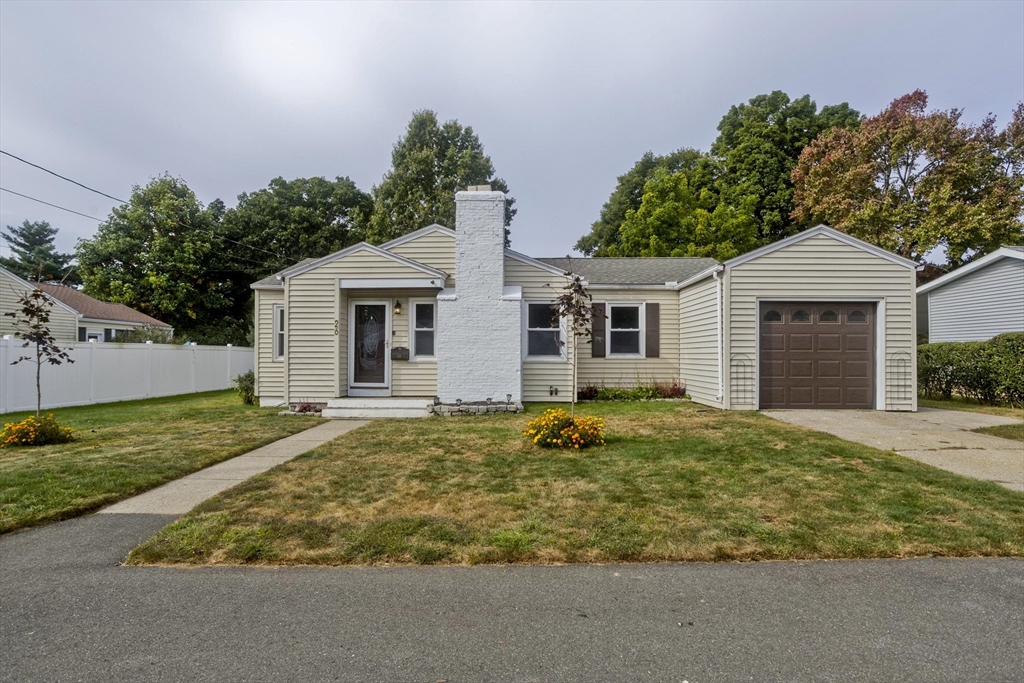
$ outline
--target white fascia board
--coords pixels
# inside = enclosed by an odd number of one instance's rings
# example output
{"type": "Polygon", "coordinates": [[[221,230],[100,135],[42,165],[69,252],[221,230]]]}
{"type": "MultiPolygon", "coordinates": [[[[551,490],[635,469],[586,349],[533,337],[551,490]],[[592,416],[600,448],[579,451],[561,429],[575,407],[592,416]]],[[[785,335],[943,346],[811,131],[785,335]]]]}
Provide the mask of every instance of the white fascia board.
{"type": "Polygon", "coordinates": [[[428,289],[443,289],[445,278],[438,277],[433,279],[425,278],[384,278],[340,279],[339,284],[341,289],[417,289],[421,288],[428,289]]]}
{"type": "Polygon", "coordinates": [[[413,260],[395,254],[365,242],[360,243],[339,251],[295,269],[283,272],[278,277],[285,278],[291,278],[305,273],[345,257],[362,251],[366,251],[381,257],[409,267],[431,276],[446,279],[449,275],[443,271],[435,269],[413,260]]]}
{"type": "Polygon", "coordinates": [[[437,297],[436,297],[438,301],[453,301],[457,300],[457,293],[455,289],[451,288],[447,288],[438,293],[437,297]]]}
{"type": "Polygon", "coordinates": [[[1001,248],[983,257],[917,288],[917,294],[923,294],[938,288],[974,271],[984,267],[993,262],[1003,258],[1013,258],[1024,261],[1024,253],[1013,249],[1001,248]]]}
{"type": "Polygon", "coordinates": [[[818,235],[825,235],[861,250],[867,252],[896,264],[916,270],[922,267],[916,262],[894,254],[864,241],[824,225],[819,225],[779,241],[775,242],[729,260],[724,263],[725,269],[731,269],[742,264],[773,252],[793,245],[818,235]]]}
{"type": "Polygon", "coordinates": [[[666,285],[678,291],[688,286],[713,275],[714,273],[721,272],[724,268],[723,264],[718,264],[696,274],[685,280],[675,283],[666,283],[666,285]]]}
{"type": "Polygon", "coordinates": [[[254,283],[250,285],[250,289],[257,290],[266,290],[283,291],[283,284],[264,284],[254,283]]]}
{"type": "MultiPolygon", "coordinates": [[[[561,269],[507,248],[504,251],[505,256],[526,264],[556,275],[565,276],[565,272],[561,269]]],[[[570,276],[575,276],[575,273],[571,273],[570,276]]]]}
{"type": "Polygon", "coordinates": [[[455,231],[439,224],[435,223],[382,244],[380,248],[387,250],[406,243],[421,237],[437,232],[453,238],[455,237],[455,231]]]}
{"type": "Polygon", "coordinates": [[[172,329],[170,325],[130,321],[108,319],[104,319],[81,317],[80,319],[82,323],[89,323],[101,325],[110,325],[128,327],[137,327],[150,326],[159,329],[172,329]]]}

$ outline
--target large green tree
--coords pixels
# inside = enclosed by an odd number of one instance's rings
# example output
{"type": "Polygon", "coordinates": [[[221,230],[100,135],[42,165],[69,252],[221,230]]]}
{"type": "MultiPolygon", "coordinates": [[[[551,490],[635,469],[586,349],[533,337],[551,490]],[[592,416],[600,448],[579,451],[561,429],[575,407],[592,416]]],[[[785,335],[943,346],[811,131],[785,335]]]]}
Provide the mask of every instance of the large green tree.
{"type": "Polygon", "coordinates": [[[927,111],[927,93],[919,90],[899,98],[878,115],[865,120],[858,130],[834,129],[822,135],[804,150],[792,175],[796,190],[794,218],[802,222],[821,222],[917,261],[937,249],[945,249],[946,267],[953,268],[1007,243],[1020,244],[1024,239],[1024,104],[1018,104],[1007,127],[1000,131],[991,115],[979,125],[964,124],[961,110],[927,111]]]}
{"type": "MultiPolygon", "coordinates": [[[[455,192],[471,185],[489,184],[494,189],[508,193],[508,187],[504,180],[497,178],[491,160],[484,152],[483,146],[471,127],[464,127],[455,119],[440,124],[434,111],[422,110],[414,113],[405,134],[394,145],[392,153],[392,167],[379,185],[373,188],[373,210],[367,233],[368,241],[382,243],[434,223],[455,228],[455,192]]],[[[515,200],[510,197],[506,206],[506,240],[509,226],[516,212],[513,206],[515,200]]]]}
{"type": "Polygon", "coordinates": [[[123,303],[174,326],[178,336],[202,343],[244,343],[246,335],[245,299],[239,300],[238,270],[235,266],[238,250],[224,242],[219,233],[218,215],[223,212],[223,203],[214,202],[206,209],[182,180],[164,174],[143,187],[135,186],[129,203],[114,208],[93,238],[79,241],[77,255],[86,293],[104,300],[123,303]]]}
{"type": "Polygon", "coordinates": [[[660,170],[674,172],[685,169],[694,169],[705,156],[697,150],[685,148],[666,155],[655,155],[649,151],[643,155],[629,171],[619,177],[616,187],[602,208],[599,218],[592,224],[591,232],[579,239],[575,248],[587,256],[607,256],[623,240],[620,231],[629,211],[637,211],[640,207],[643,197],[645,184],[660,170]]]}
{"type": "Polygon", "coordinates": [[[69,264],[73,258],[73,254],[64,254],[57,251],[53,241],[59,230],[45,221],[34,222],[26,220],[19,226],[7,226],[7,231],[0,231],[0,237],[7,242],[13,253],[13,257],[0,257],[0,266],[27,280],[42,281],[63,279],[67,282],[78,282],[73,272],[69,277],[69,264]]]}
{"type": "Polygon", "coordinates": [[[683,169],[672,173],[660,168],[645,185],[640,206],[637,210],[628,210],[620,231],[621,241],[607,248],[607,256],[700,256],[726,260],[752,249],[758,244],[758,226],[754,215],[755,197],[745,197],[737,204],[722,200],[715,188],[715,179],[711,170],[715,162],[708,159],[693,169],[683,169]]]}
{"type": "Polygon", "coordinates": [[[347,177],[339,177],[332,181],[319,177],[288,180],[279,177],[272,180],[267,188],[239,195],[237,207],[225,211],[222,220],[224,235],[235,241],[230,249],[247,260],[238,260],[238,268],[249,273],[251,279],[258,279],[308,257],[321,257],[365,239],[365,227],[373,207],[372,198],[347,177]]]}
{"type": "Polygon", "coordinates": [[[732,106],[718,125],[719,136],[711,147],[711,153],[721,161],[724,170],[719,182],[723,198],[738,204],[755,197],[754,211],[762,243],[773,242],[796,232],[804,226],[792,217],[794,188],[791,176],[802,150],[822,133],[836,127],[856,129],[862,117],[846,103],[824,107],[819,111],[815,102],[807,95],[794,100],[780,90],[754,97],[746,103],[732,106]]]}

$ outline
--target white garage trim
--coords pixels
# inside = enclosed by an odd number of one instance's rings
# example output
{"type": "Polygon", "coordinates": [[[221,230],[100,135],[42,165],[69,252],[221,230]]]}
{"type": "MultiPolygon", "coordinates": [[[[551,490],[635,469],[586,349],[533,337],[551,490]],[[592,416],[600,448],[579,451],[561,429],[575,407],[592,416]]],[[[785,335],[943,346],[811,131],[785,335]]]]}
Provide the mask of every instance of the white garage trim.
{"type": "Polygon", "coordinates": [[[788,302],[803,303],[835,302],[840,303],[875,303],[875,375],[876,389],[874,410],[885,410],[885,299],[877,297],[842,297],[826,296],[824,297],[755,297],[755,314],[757,322],[755,329],[755,379],[754,387],[755,397],[754,406],[760,411],[760,379],[761,362],[760,329],[761,303],[784,303],[788,302]]]}

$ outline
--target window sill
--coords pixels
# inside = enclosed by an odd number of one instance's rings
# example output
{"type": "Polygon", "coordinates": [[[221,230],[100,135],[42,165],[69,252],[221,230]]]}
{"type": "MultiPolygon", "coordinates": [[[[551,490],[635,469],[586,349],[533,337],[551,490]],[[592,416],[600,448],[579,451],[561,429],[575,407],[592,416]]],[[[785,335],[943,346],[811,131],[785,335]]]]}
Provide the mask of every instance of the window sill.
{"type": "Polygon", "coordinates": [[[523,358],[523,362],[538,363],[559,363],[567,361],[566,357],[560,356],[527,356],[523,358]]]}
{"type": "Polygon", "coordinates": [[[430,356],[432,357],[412,357],[406,362],[417,363],[436,363],[437,361],[436,357],[430,356]]]}
{"type": "Polygon", "coordinates": [[[646,356],[639,354],[607,354],[605,358],[614,359],[639,360],[645,360],[646,356]]]}

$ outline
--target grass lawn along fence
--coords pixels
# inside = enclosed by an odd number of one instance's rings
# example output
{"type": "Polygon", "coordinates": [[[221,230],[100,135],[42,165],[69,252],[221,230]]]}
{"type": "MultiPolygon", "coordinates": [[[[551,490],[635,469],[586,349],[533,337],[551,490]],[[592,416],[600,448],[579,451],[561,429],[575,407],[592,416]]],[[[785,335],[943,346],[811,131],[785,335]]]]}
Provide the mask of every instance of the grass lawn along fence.
{"type": "MultiPolygon", "coordinates": [[[[41,374],[43,409],[94,404],[229,389],[237,376],[254,369],[253,349],[248,347],[175,345],[146,343],[127,344],[86,342],[63,345],[75,363],[56,366],[44,365],[41,374]]],[[[28,362],[10,365],[24,351],[18,338],[0,338],[0,414],[36,409],[35,364],[28,362]]]]}
{"type": "MultiPolygon", "coordinates": [[[[74,428],[76,440],[66,444],[35,447],[0,448],[0,533],[78,516],[129,497],[208,466],[249,451],[320,423],[316,418],[299,419],[277,415],[278,410],[243,405],[235,392],[219,392],[61,409],[53,411],[63,425],[74,428]]],[[[4,422],[18,421],[27,415],[17,414],[3,417],[4,422]]]]}
{"type": "Polygon", "coordinates": [[[943,556],[1024,555],[1024,495],[988,482],[966,478],[887,452],[779,422],[755,413],[710,410],[693,404],[616,402],[588,404],[586,411],[607,421],[607,445],[580,450],[540,449],[521,435],[527,422],[548,406],[531,406],[526,414],[478,416],[475,420],[378,420],[205,502],[131,552],[130,563],[334,565],[706,561],[943,556]]]}

